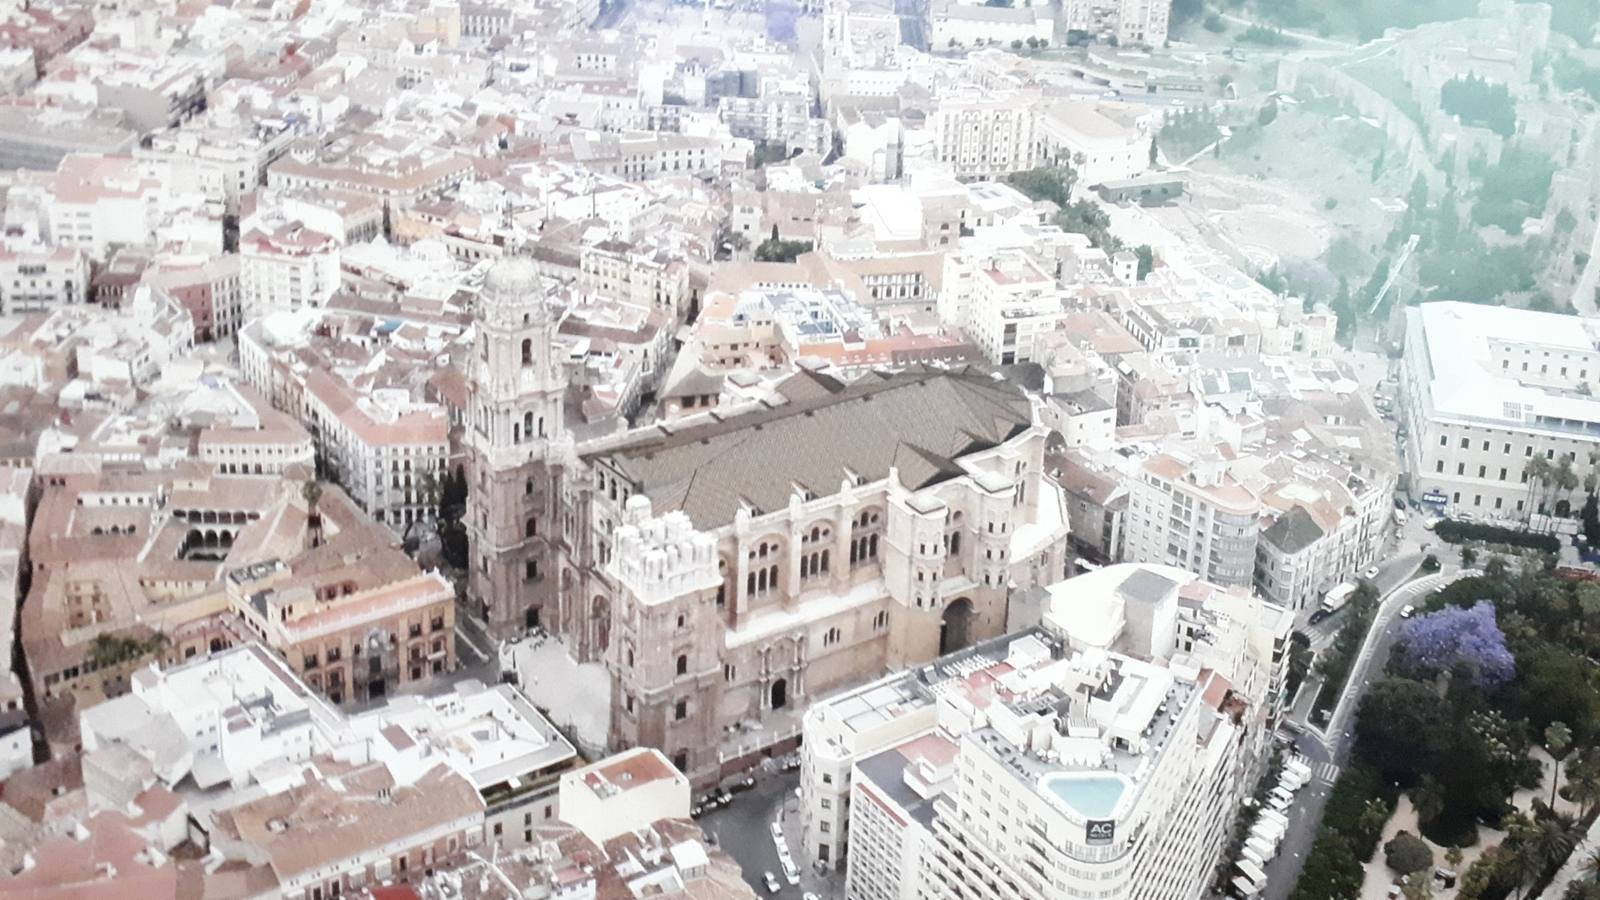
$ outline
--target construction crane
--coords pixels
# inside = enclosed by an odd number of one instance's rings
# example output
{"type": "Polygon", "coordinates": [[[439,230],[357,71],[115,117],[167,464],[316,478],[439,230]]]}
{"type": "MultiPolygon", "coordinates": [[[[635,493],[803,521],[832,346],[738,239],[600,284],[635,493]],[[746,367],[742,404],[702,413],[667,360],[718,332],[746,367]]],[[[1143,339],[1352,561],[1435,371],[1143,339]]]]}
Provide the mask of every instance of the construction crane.
{"type": "Polygon", "coordinates": [[[1419,235],[1412,233],[1402,249],[1395,263],[1389,271],[1386,279],[1369,307],[1368,316],[1372,315],[1383,301],[1396,282],[1420,239],[1419,235]]]}

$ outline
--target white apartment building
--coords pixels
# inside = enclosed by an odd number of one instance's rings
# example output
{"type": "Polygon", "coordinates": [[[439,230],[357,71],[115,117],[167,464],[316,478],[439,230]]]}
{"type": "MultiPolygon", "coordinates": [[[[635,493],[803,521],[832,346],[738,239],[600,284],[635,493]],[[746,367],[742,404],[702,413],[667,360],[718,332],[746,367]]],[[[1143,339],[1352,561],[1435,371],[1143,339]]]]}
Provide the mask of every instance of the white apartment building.
{"type": "Polygon", "coordinates": [[[1064,3],[1063,16],[1070,31],[1082,31],[1097,39],[1105,41],[1115,38],[1119,44],[1158,47],[1164,45],[1168,36],[1171,0],[1068,0],[1064,3]]]}
{"type": "MultiPolygon", "coordinates": [[[[1567,458],[1579,476],[1590,467],[1590,454],[1600,449],[1600,398],[1593,395],[1600,371],[1600,323],[1573,316],[1455,302],[1435,302],[1409,309],[1399,396],[1410,441],[1403,448],[1411,496],[1437,507],[1486,516],[1520,520],[1529,515],[1530,486],[1525,467],[1537,456],[1554,466],[1567,458]]],[[[1565,498],[1575,507],[1580,497],[1540,497],[1549,513],[1565,498]]]]}
{"type": "Polygon", "coordinates": [[[992,179],[1036,167],[1039,157],[1036,94],[1018,91],[951,91],[942,96],[930,122],[936,159],[963,179],[992,179]]]}
{"type": "Polygon", "coordinates": [[[1244,590],[1226,590],[1166,566],[1116,565],[1049,587],[1042,628],[1012,634],[822,701],[806,715],[801,790],[805,850],[810,860],[831,868],[847,865],[846,900],[902,900],[983,896],[1032,900],[1043,897],[1190,898],[1202,896],[1236,810],[1260,769],[1278,713],[1292,615],[1244,590]]]}
{"type": "Polygon", "coordinates": [[[946,325],[961,329],[991,363],[1002,365],[1041,361],[1042,347],[1039,340],[1064,316],[1062,297],[1054,278],[1021,250],[989,253],[974,252],[949,254],[945,260],[944,289],[938,297],[939,316],[946,325]]]}
{"type": "Polygon", "coordinates": [[[1252,583],[1256,557],[1261,501],[1239,482],[1219,458],[1192,459],[1164,453],[1144,459],[1130,485],[1123,558],[1130,562],[1167,564],[1190,570],[1210,582],[1229,587],[1247,587],[1252,583]]]}
{"type": "Polygon", "coordinates": [[[295,133],[284,122],[263,122],[233,127],[189,128],[152,134],[148,142],[134,151],[137,158],[157,160],[167,164],[175,186],[201,192],[208,200],[222,204],[227,212],[237,214],[240,197],[255,190],[265,182],[268,166],[287,151],[295,133]]]}
{"type": "Polygon", "coordinates": [[[295,222],[249,228],[240,240],[242,300],[246,318],[254,318],[271,312],[323,305],[339,286],[340,245],[338,239],[295,222]]]}
{"type": "Polygon", "coordinates": [[[310,372],[305,381],[303,422],[307,423],[323,453],[329,475],[342,486],[358,506],[399,533],[408,526],[430,520],[436,511],[437,491],[446,469],[449,452],[449,423],[446,411],[438,405],[413,402],[403,390],[379,389],[364,395],[322,370],[310,372]]]}
{"type": "Polygon", "coordinates": [[[113,245],[148,247],[161,233],[203,238],[202,245],[222,250],[221,209],[213,217],[201,195],[177,192],[150,168],[156,164],[118,157],[92,157],[69,154],[55,173],[40,180],[46,231],[55,245],[79,248],[95,259],[105,259],[113,245]]]}
{"type": "Polygon", "coordinates": [[[90,278],[89,258],[77,247],[59,246],[53,247],[35,246],[12,249],[8,247],[0,248],[0,315],[48,311],[57,307],[83,304],[87,301],[90,278]]]}
{"type": "Polygon", "coordinates": [[[1149,161],[1149,150],[1156,113],[1129,104],[1085,102],[1078,99],[1053,103],[1041,112],[1039,129],[1044,155],[1048,158],[1071,162],[1077,173],[1080,184],[1087,186],[1133,177],[1145,171],[1149,161]]]}

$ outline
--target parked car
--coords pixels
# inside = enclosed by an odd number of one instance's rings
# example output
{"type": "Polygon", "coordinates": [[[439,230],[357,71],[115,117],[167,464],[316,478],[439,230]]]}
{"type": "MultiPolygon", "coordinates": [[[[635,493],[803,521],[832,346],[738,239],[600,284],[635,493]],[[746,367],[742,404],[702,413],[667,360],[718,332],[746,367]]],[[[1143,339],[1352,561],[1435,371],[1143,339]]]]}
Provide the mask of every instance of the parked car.
{"type": "Polygon", "coordinates": [[[1366,569],[1363,576],[1370,581],[1376,579],[1380,572],[1380,566],[1374,565],[1366,569]]]}
{"type": "Polygon", "coordinates": [[[1332,613],[1327,610],[1319,609],[1312,612],[1308,619],[1308,625],[1315,625],[1327,619],[1332,613]]]}
{"type": "Polygon", "coordinates": [[[764,885],[768,893],[775,894],[781,890],[782,886],[775,874],[769,871],[764,873],[763,879],[764,885]]]}
{"type": "Polygon", "coordinates": [[[1402,608],[1399,614],[1400,618],[1405,619],[1411,618],[1415,612],[1415,606],[1407,604],[1402,608]]]}

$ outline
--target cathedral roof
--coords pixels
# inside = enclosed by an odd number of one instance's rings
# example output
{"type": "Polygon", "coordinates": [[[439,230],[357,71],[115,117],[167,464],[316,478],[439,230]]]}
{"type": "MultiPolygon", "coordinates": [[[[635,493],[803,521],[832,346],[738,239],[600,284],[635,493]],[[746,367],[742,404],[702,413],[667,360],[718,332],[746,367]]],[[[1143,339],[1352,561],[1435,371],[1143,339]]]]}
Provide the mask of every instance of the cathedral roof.
{"type": "Polygon", "coordinates": [[[894,374],[874,374],[847,385],[825,376],[801,372],[779,388],[789,401],[774,407],[667,433],[659,428],[641,430],[634,439],[596,454],[644,490],[658,513],[681,508],[700,530],[729,524],[743,503],[757,515],[786,507],[797,485],[818,497],[835,494],[849,476],[867,484],[886,478],[893,466],[905,488],[916,489],[955,477],[962,471],[954,460],[1004,442],[1032,425],[1031,403],[1016,385],[973,370],[918,369],[894,374]]]}

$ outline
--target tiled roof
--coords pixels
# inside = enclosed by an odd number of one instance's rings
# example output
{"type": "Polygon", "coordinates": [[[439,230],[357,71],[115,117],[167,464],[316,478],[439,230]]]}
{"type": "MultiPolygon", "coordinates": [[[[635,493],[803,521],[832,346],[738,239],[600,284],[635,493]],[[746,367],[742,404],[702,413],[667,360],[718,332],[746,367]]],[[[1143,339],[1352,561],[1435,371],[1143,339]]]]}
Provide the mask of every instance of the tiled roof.
{"type": "Polygon", "coordinates": [[[885,478],[894,466],[903,485],[913,489],[943,480],[958,471],[954,459],[1002,443],[1033,424],[1030,403],[1014,385],[971,370],[951,371],[924,369],[892,375],[874,374],[846,387],[826,377],[804,374],[786,381],[783,391],[790,401],[780,406],[674,432],[659,430],[641,432],[636,441],[601,454],[651,497],[657,511],[684,510],[700,529],[731,523],[742,502],[763,513],[784,508],[798,483],[821,497],[835,492],[850,472],[870,483],[885,478]]]}

